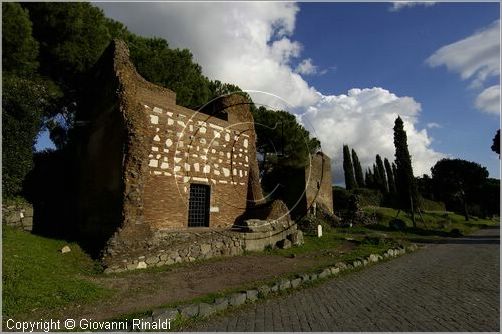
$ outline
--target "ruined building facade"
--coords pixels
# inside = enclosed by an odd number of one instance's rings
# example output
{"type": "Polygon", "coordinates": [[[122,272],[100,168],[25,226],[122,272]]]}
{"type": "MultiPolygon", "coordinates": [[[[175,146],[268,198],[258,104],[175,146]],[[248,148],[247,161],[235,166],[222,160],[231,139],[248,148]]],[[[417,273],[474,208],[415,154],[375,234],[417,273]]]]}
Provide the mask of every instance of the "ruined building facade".
{"type": "MultiPolygon", "coordinates": [[[[104,263],[113,268],[140,268],[150,264],[161,264],[196,259],[201,253],[204,257],[238,253],[246,247],[243,237],[225,233],[250,207],[254,207],[262,198],[256,154],[254,123],[246,98],[235,94],[216,100],[208,110],[217,110],[213,115],[188,109],[176,104],[176,95],[173,91],[148,82],[139,75],[130,61],[127,46],[121,41],[113,41],[96,65],[86,101],[77,117],[78,137],[78,227],[81,236],[96,243],[96,247],[104,249],[104,263]],[[197,231],[205,232],[206,243],[194,239],[197,231]],[[180,246],[169,255],[171,245],[184,243],[186,247],[180,246]],[[215,237],[207,242],[207,236],[215,237]]],[[[296,230],[288,216],[281,220],[285,225],[274,235],[284,231],[288,236],[296,230]]]]}

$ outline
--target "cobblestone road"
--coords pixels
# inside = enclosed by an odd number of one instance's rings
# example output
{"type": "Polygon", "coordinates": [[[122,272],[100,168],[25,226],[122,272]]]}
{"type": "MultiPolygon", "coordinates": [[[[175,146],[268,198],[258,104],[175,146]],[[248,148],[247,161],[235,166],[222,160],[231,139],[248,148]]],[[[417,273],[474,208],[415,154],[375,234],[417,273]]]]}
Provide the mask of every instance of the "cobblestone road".
{"type": "Polygon", "coordinates": [[[269,299],[212,319],[189,331],[496,331],[500,330],[499,289],[499,229],[480,230],[470,237],[450,240],[443,244],[427,245],[420,251],[331,280],[319,286],[298,291],[285,296],[269,299]]]}

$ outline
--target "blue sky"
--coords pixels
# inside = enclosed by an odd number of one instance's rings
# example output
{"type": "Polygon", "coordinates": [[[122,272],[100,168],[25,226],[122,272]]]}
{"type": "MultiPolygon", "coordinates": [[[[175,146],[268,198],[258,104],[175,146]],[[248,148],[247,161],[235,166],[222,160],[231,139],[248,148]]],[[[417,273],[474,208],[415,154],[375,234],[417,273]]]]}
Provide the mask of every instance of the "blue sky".
{"type": "Polygon", "coordinates": [[[404,121],[416,176],[428,172],[438,159],[449,156],[475,161],[487,167],[491,176],[499,178],[499,159],[490,149],[493,137],[500,124],[499,108],[500,90],[500,27],[498,3],[441,3],[401,6],[390,3],[252,3],[95,3],[106,15],[124,23],[131,31],[144,36],[164,37],[172,47],[189,48],[209,78],[236,84],[243,89],[263,91],[270,94],[252,94],[255,102],[277,106],[295,113],[310,131],[321,140],[322,148],[332,159],[332,170],[335,184],[343,182],[341,151],[343,143],[357,149],[363,167],[372,165],[377,153],[392,161],[394,153],[392,131],[394,118],[399,114],[404,121]]]}
{"type": "MultiPolygon", "coordinates": [[[[443,127],[428,129],[434,140],[432,147],[438,151],[469,160],[474,160],[488,167],[491,177],[499,177],[499,161],[490,148],[492,138],[499,125],[499,115],[479,113],[474,104],[478,90],[469,88],[469,81],[461,79],[459,74],[447,70],[446,66],[433,68],[427,65],[426,59],[443,46],[466,38],[499,18],[499,3],[438,3],[433,6],[417,6],[393,12],[388,3],[320,3],[316,4],[304,3],[300,6],[294,38],[302,43],[305,49],[304,56],[312,59],[319,67],[328,70],[324,75],[306,76],[306,80],[324,94],[341,94],[354,87],[384,87],[399,96],[411,96],[423,106],[419,124],[424,128],[429,123],[437,123],[443,127]]],[[[498,83],[499,77],[493,77],[488,80],[488,85],[498,83]]]]}

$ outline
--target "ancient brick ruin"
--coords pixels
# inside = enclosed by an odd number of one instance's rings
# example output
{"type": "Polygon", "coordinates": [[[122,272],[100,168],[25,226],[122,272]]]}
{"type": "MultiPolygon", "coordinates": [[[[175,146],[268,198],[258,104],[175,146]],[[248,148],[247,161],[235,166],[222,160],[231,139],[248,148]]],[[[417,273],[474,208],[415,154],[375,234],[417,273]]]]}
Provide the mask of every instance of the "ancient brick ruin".
{"type": "Polygon", "coordinates": [[[298,243],[296,225],[290,220],[286,205],[264,206],[259,210],[264,216],[266,228],[256,229],[256,222],[242,225],[241,232],[231,231],[232,226],[259,204],[262,198],[256,156],[254,123],[247,100],[241,95],[235,94],[218,99],[207,109],[218,112],[199,112],[176,105],[176,94],[171,90],[149,83],[138,74],[130,61],[127,46],[121,41],[113,41],[96,65],[92,82],[89,86],[87,103],[77,116],[79,142],[78,147],[78,230],[82,237],[96,242],[103,250],[103,262],[113,271],[118,271],[192,260],[214,256],[239,254],[246,249],[257,249],[256,239],[261,248],[288,238],[298,243]]]}

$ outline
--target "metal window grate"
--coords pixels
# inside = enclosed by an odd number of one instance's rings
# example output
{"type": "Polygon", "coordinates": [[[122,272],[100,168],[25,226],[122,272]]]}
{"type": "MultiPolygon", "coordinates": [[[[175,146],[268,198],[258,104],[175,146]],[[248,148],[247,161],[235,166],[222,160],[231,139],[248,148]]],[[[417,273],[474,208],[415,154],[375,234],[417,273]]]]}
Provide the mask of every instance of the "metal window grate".
{"type": "Polygon", "coordinates": [[[209,216],[210,194],[210,188],[208,185],[196,184],[191,184],[190,187],[189,208],[188,217],[188,227],[209,227],[209,216]]]}

